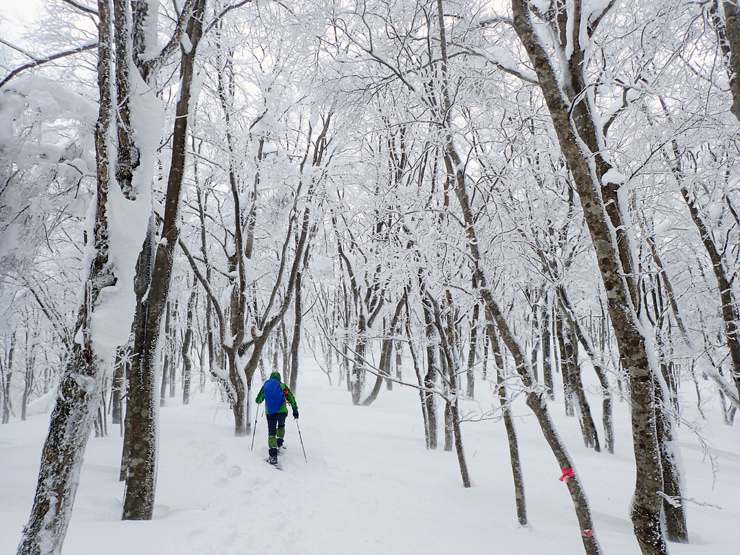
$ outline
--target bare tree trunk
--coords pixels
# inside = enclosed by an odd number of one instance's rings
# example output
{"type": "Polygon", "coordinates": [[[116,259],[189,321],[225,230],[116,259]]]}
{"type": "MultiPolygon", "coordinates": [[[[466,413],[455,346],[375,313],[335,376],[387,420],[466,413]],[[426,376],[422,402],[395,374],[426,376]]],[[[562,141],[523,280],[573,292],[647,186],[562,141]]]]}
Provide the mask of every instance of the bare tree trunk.
{"type": "Polygon", "coordinates": [[[421,369],[417,355],[412,342],[412,335],[410,327],[410,313],[408,305],[408,290],[404,291],[406,311],[406,322],[405,329],[414,370],[417,378],[417,382],[420,386],[419,393],[421,409],[423,419],[426,445],[429,449],[431,431],[429,425],[429,421],[427,413],[426,396],[428,392],[424,391],[425,384],[421,373],[421,369]]]}
{"type": "Polygon", "coordinates": [[[395,350],[395,366],[396,370],[395,374],[397,380],[402,380],[403,377],[402,372],[403,350],[403,342],[398,339],[395,343],[394,352],[395,350]]]}
{"type": "Polygon", "coordinates": [[[29,320],[25,335],[25,357],[24,388],[21,403],[21,421],[25,421],[27,416],[27,407],[32,390],[34,386],[35,355],[36,345],[36,327],[31,325],[29,320]]]}
{"type": "MultiPolygon", "coordinates": [[[[296,275],[295,290],[295,311],[293,335],[291,346],[290,357],[291,365],[289,387],[291,391],[295,392],[297,385],[297,381],[299,369],[299,352],[301,336],[303,316],[302,289],[302,279],[303,271],[299,271],[296,275]]],[[[303,255],[303,270],[307,268],[309,260],[309,247],[307,246],[303,255]]]]}
{"type": "MultiPolygon", "coordinates": [[[[467,369],[466,374],[467,386],[466,395],[473,400],[475,391],[475,374],[474,369],[476,356],[478,345],[478,323],[480,310],[480,306],[477,302],[474,306],[470,324],[470,339],[468,352],[467,369]]],[[[475,292],[477,288],[477,283],[473,277],[472,287],[475,292]]]]}
{"type": "Polygon", "coordinates": [[[351,394],[353,405],[359,405],[360,403],[365,376],[364,365],[365,355],[367,343],[367,338],[365,337],[366,327],[364,314],[361,313],[358,318],[356,343],[355,344],[355,356],[352,367],[351,386],[351,394]]]}
{"type": "Polygon", "coordinates": [[[10,345],[5,362],[0,368],[1,372],[2,380],[0,380],[0,385],[2,389],[2,424],[8,424],[12,410],[12,405],[10,395],[10,389],[13,372],[14,357],[16,341],[16,333],[12,332],[10,345]]]}
{"type": "Polygon", "coordinates": [[[581,378],[580,366],[578,360],[578,343],[574,339],[574,334],[577,338],[576,329],[577,325],[571,313],[562,307],[562,322],[563,342],[566,354],[564,364],[564,377],[567,371],[572,395],[572,402],[576,406],[585,446],[600,451],[600,446],[595,426],[581,378]]]}
{"type": "Polygon", "coordinates": [[[712,23],[715,29],[729,79],[729,84],[733,102],[730,109],[731,113],[740,121],[740,17],[736,0],[714,0],[710,5],[710,12],[712,23]],[[719,17],[718,7],[721,3],[723,18],[719,17]]]}
{"type": "Polygon", "coordinates": [[[301,335],[302,317],[302,272],[298,272],[296,280],[294,314],[294,322],[292,340],[290,348],[290,364],[289,387],[291,391],[295,392],[299,368],[299,351],[301,335]]]}
{"type": "Polygon", "coordinates": [[[137,441],[129,441],[130,448],[123,507],[123,520],[151,520],[153,511],[156,482],[156,440],[157,432],[155,391],[157,346],[160,339],[160,328],[169,291],[174,251],[178,242],[179,230],[178,212],[186,159],[187,129],[190,116],[190,103],[196,51],[202,32],[202,22],[206,0],[197,0],[193,13],[188,22],[186,31],[192,46],[188,52],[182,51],[180,96],[177,103],[172,146],[172,158],[165,201],[162,239],[157,245],[149,291],[144,301],[138,303],[135,324],[134,358],[129,383],[129,393],[126,415],[126,434],[137,441]]]}
{"type": "Polygon", "coordinates": [[[433,320],[429,308],[424,304],[423,308],[427,338],[426,355],[427,370],[424,379],[424,385],[427,390],[424,394],[426,413],[429,425],[429,433],[427,447],[429,449],[437,449],[437,423],[434,394],[431,391],[435,386],[437,372],[436,367],[435,347],[432,340],[434,339],[433,320]]]}
{"type": "Polygon", "coordinates": [[[549,398],[555,400],[555,392],[553,380],[552,369],[551,338],[552,338],[551,323],[551,308],[549,302],[547,293],[545,293],[544,300],[544,305],[542,315],[542,355],[543,377],[544,384],[547,389],[549,398]]]}
{"type": "MultiPolygon", "coordinates": [[[[634,531],[644,555],[668,553],[661,527],[660,515],[662,502],[659,493],[662,489],[662,476],[656,430],[652,370],[647,353],[646,338],[641,331],[630,291],[631,283],[624,275],[632,268],[623,266],[631,256],[623,256],[609,226],[614,224],[601,201],[602,178],[611,166],[601,157],[596,125],[590,112],[587,99],[584,95],[583,66],[585,45],[579,46],[560,67],[567,75],[558,77],[549,56],[534,30],[529,2],[525,0],[512,0],[513,26],[528,54],[550,113],[563,155],[566,159],[576,187],[595,251],[608,302],[609,313],[617,339],[622,364],[629,373],[633,440],[636,462],[636,481],[631,513],[634,531]],[[561,81],[569,88],[570,101],[564,96],[561,81]]],[[[582,45],[580,35],[581,19],[575,22],[573,44],[582,45]]],[[[572,17],[581,17],[578,10],[572,17]]]]}
{"type": "Polygon", "coordinates": [[[178,306],[178,302],[176,298],[173,307],[170,301],[168,305],[165,329],[165,351],[169,358],[169,364],[164,366],[164,371],[169,373],[168,381],[169,389],[169,397],[172,398],[176,396],[177,374],[177,370],[179,366],[178,351],[176,347],[177,337],[173,332],[171,322],[168,326],[167,321],[171,316],[171,311],[177,318],[178,306]]]}
{"type": "Polygon", "coordinates": [[[182,346],[183,372],[183,404],[189,404],[191,392],[192,360],[191,354],[193,330],[193,323],[195,306],[197,298],[197,279],[194,275],[191,290],[187,305],[186,326],[182,346]]]}
{"type": "Polygon", "coordinates": [[[239,362],[234,349],[228,349],[227,352],[231,388],[230,395],[230,402],[234,417],[235,427],[235,437],[241,437],[249,434],[251,425],[248,418],[247,386],[241,376],[238,367],[239,362]]]}
{"type": "Polygon", "coordinates": [[[103,361],[95,354],[90,329],[90,319],[96,308],[101,290],[116,283],[117,278],[109,261],[108,226],[108,195],[110,183],[110,155],[108,137],[112,118],[111,79],[112,59],[111,6],[108,0],[98,0],[99,24],[98,69],[98,85],[100,96],[98,120],[95,133],[97,172],[96,218],[92,235],[94,254],[84,288],[83,302],[78,312],[75,336],[83,339],[73,343],[70,358],[61,376],[56,403],[51,415],[49,431],[43,448],[36,492],[30,516],[17,551],[18,555],[55,555],[61,553],[75,498],[86,445],[92,429],[94,413],[99,404],[103,373],[103,361]]]}
{"type": "Polygon", "coordinates": [[[656,419],[663,475],[663,510],[666,536],[670,542],[688,543],[689,541],[680,474],[678,469],[675,450],[677,445],[673,428],[673,420],[666,404],[663,388],[656,378],[655,390],[656,394],[656,419]]]}
{"type": "Polygon", "coordinates": [[[487,334],[490,340],[494,357],[494,361],[497,368],[497,385],[499,401],[502,410],[509,448],[510,456],[510,462],[513,476],[517,517],[519,524],[523,526],[528,523],[526,511],[526,502],[522,468],[518,447],[518,441],[513,418],[511,414],[504,378],[504,360],[500,344],[493,325],[489,324],[487,328],[487,334]]]}
{"type": "Polygon", "coordinates": [[[555,327],[560,356],[559,359],[562,372],[563,388],[564,406],[566,415],[571,417],[575,416],[574,399],[574,390],[571,382],[572,378],[572,369],[574,365],[572,360],[573,356],[573,347],[570,341],[570,334],[566,328],[566,324],[563,319],[560,311],[556,309],[555,316],[555,327]]]}
{"type": "Polygon", "coordinates": [[[123,398],[125,394],[128,359],[127,357],[130,356],[130,347],[127,345],[120,348],[117,353],[113,371],[113,377],[111,401],[112,409],[112,423],[118,425],[122,425],[123,421],[123,398]]]}
{"type": "Polygon", "coordinates": [[[447,389],[447,396],[445,410],[445,451],[451,451],[454,443],[463,485],[467,488],[471,487],[471,483],[464,453],[460,427],[460,419],[458,407],[459,389],[457,383],[457,373],[459,366],[453,349],[454,345],[448,339],[454,337],[454,330],[450,329],[451,321],[443,322],[440,306],[432,296],[427,293],[424,300],[429,306],[434,317],[434,321],[440,340],[439,346],[441,363],[446,377],[443,381],[447,389]]]}
{"type": "MultiPolygon", "coordinates": [[[[538,355],[541,345],[542,338],[540,317],[541,309],[541,300],[544,294],[546,296],[546,289],[544,285],[532,304],[532,344],[530,360],[535,381],[539,382],[538,363],[538,355]]],[[[535,295],[531,293],[527,295],[530,299],[535,295]]]]}
{"type": "MultiPolygon", "coordinates": [[[[728,277],[725,269],[720,251],[715,243],[710,231],[702,218],[694,197],[688,190],[681,175],[679,182],[682,195],[699,233],[703,244],[712,264],[712,268],[717,282],[721,304],[721,312],[724,325],[725,338],[733,368],[732,374],[739,396],[740,394],[740,312],[733,298],[731,281],[728,277]]],[[[674,151],[678,148],[674,143],[674,151]]]]}
{"type": "Polygon", "coordinates": [[[394,336],[397,328],[399,319],[406,301],[405,295],[398,302],[394,313],[390,322],[386,327],[384,337],[381,344],[381,354],[379,364],[380,373],[376,376],[376,380],[373,389],[366,399],[361,404],[364,406],[369,406],[377,398],[385,376],[391,376],[391,362],[394,336]]]}
{"type": "Polygon", "coordinates": [[[591,342],[583,329],[574,312],[564,287],[559,287],[558,292],[560,300],[573,327],[575,334],[589,356],[600,383],[602,395],[602,422],[604,429],[604,441],[607,452],[614,454],[614,440],[611,390],[606,373],[601,362],[601,357],[597,356],[591,342]]]}
{"type": "Polygon", "coordinates": [[[455,390],[454,384],[450,384],[447,377],[451,374],[447,357],[447,353],[442,351],[442,347],[440,345],[439,361],[440,359],[440,371],[442,378],[443,393],[447,397],[443,413],[444,417],[444,451],[451,451],[453,447],[454,433],[454,426],[452,410],[452,404],[457,401],[452,397],[455,390]]]}
{"type": "Polygon", "coordinates": [[[169,342],[171,313],[171,303],[167,301],[165,312],[165,325],[163,343],[164,358],[162,364],[162,374],[160,386],[160,398],[159,402],[161,407],[165,406],[166,402],[166,394],[169,384],[171,376],[170,369],[172,362],[170,354],[170,346],[169,342]]]}

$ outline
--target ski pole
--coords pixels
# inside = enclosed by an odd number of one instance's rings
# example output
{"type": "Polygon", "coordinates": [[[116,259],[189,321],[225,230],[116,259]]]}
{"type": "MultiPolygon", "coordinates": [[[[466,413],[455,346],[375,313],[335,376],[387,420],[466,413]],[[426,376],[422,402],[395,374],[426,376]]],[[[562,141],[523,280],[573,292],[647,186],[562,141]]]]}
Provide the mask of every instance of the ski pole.
{"type": "Polygon", "coordinates": [[[253,428],[253,435],[251,444],[250,451],[253,451],[254,442],[256,434],[256,432],[257,420],[259,411],[259,407],[257,407],[255,414],[255,422],[253,428]]]}
{"type": "Polygon", "coordinates": [[[299,437],[303,452],[305,461],[307,462],[306,454],[305,449],[303,442],[299,424],[298,423],[298,419],[295,419],[296,424],[297,426],[299,437]]]}

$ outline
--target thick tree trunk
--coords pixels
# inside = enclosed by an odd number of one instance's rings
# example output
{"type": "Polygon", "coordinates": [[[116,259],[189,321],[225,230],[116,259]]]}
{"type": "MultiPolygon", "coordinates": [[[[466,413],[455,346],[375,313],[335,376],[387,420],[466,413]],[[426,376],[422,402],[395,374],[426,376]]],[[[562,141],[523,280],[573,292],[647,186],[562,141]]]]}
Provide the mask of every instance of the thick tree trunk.
{"type": "MultiPolygon", "coordinates": [[[[99,404],[102,378],[101,361],[94,357],[89,343],[84,347],[76,343],[59,386],[56,404],[51,416],[49,431],[42,453],[38,482],[30,518],[24,529],[22,539],[18,549],[18,555],[59,555],[66,534],[76,493],[86,445],[91,433],[96,410],[99,404]]],[[[78,325],[88,325],[82,321],[88,317],[83,308],[78,319],[78,325]]]]}
{"type": "Polygon", "coordinates": [[[73,344],[71,356],[61,376],[56,403],[51,415],[49,432],[43,447],[37,487],[30,516],[17,551],[18,555],[58,555],[61,551],[66,534],[76,493],[86,445],[92,430],[94,414],[100,402],[104,362],[95,354],[90,329],[90,319],[96,308],[101,290],[115,285],[117,278],[109,261],[108,204],[110,166],[108,137],[112,116],[111,82],[112,56],[111,6],[107,0],[98,0],[99,25],[98,68],[98,86],[100,93],[99,112],[95,135],[97,166],[96,218],[92,236],[94,253],[84,291],[83,302],[77,316],[76,335],[83,340],[73,344]]]}
{"type": "MultiPolygon", "coordinates": [[[[580,200],[595,251],[608,302],[608,309],[617,339],[622,363],[629,374],[632,411],[633,442],[636,461],[636,481],[632,509],[632,523],[643,554],[667,554],[667,547],[662,532],[660,515],[662,502],[659,493],[662,489],[662,476],[656,430],[652,371],[647,354],[646,339],[640,328],[630,294],[629,285],[620,262],[620,251],[614,240],[609,220],[599,195],[601,187],[600,179],[609,167],[600,157],[594,168],[592,151],[585,145],[594,142],[595,128],[587,103],[580,90],[573,91],[579,100],[572,106],[567,104],[552,65],[533,28],[528,2],[524,0],[512,0],[514,27],[524,46],[535,70],[557,134],[561,150],[568,163],[580,200]]],[[[578,71],[583,71],[576,55],[569,63],[578,71]]],[[[574,44],[580,44],[577,33],[574,44]]],[[[582,62],[583,51],[577,52],[582,62]]],[[[566,81],[574,76],[568,74],[566,81]]]]}
{"type": "Polygon", "coordinates": [[[720,49],[722,53],[729,80],[730,91],[733,101],[729,111],[740,121],[740,15],[738,11],[738,4],[736,0],[716,0],[710,4],[710,13],[718,38],[720,49]],[[719,17],[718,7],[721,3],[724,18],[719,17]]]}
{"type": "Polygon", "coordinates": [[[156,481],[156,437],[157,433],[155,388],[156,384],[157,348],[160,338],[160,329],[169,291],[174,251],[178,242],[179,230],[178,210],[185,167],[187,130],[190,114],[191,89],[194,75],[194,61],[198,44],[202,34],[202,22],[206,0],[197,0],[196,6],[187,26],[187,33],[192,46],[189,51],[182,53],[180,96],[177,103],[172,146],[172,158],[165,201],[162,240],[158,242],[148,294],[137,306],[134,355],[129,385],[129,397],[126,414],[126,435],[130,435],[128,465],[123,507],[123,520],[148,520],[152,519],[156,481]]]}
{"type": "Polygon", "coordinates": [[[248,409],[247,388],[237,366],[239,362],[233,348],[227,351],[231,387],[230,396],[230,402],[234,417],[235,429],[235,436],[239,438],[250,434],[250,425],[248,417],[248,409]]]}
{"type": "Polygon", "coordinates": [[[675,453],[676,445],[675,435],[673,427],[673,420],[665,403],[665,397],[662,386],[656,378],[655,388],[656,396],[656,419],[663,475],[663,508],[666,536],[669,541],[684,543],[689,542],[681,480],[675,453]]]}

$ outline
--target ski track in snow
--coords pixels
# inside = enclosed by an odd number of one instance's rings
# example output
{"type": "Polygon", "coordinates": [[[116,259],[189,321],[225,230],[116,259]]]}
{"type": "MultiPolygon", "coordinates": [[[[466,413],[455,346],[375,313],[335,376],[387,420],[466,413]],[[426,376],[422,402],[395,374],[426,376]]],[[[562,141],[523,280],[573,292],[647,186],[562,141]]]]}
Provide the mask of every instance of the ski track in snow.
{"type": "MultiPolygon", "coordinates": [[[[308,463],[304,459],[295,422],[289,416],[282,473],[266,464],[266,420],[259,417],[254,451],[250,451],[251,437],[234,437],[231,414],[212,392],[196,393],[191,405],[183,407],[178,399],[169,399],[160,412],[160,451],[156,505],[152,522],[120,521],[123,487],[118,478],[121,443],[118,427],[110,425],[109,437],[90,439],[72,518],[63,551],[64,555],[300,554],[465,554],[569,555],[583,552],[571,500],[559,479],[560,471],[534,420],[518,400],[515,408],[530,525],[523,528],[516,521],[511,473],[503,421],[463,422],[462,433],[474,488],[463,489],[454,452],[439,450],[425,450],[418,392],[397,388],[392,392],[383,391],[372,407],[353,407],[346,387],[328,386],[322,372],[303,371],[296,393],[308,463]]],[[[672,555],[737,555],[740,538],[740,449],[736,437],[739,430],[723,425],[717,406],[706,408],[714,420],[702,430],[710,440],[720,468],[715,477],[694,436],[684,427],[679,430],[687,496],[706,505],[689,504],[690,545],[669,545],[672,555]]],[[[615,402],[617,454],[596,453],[583,447],[577,420],[564,417],[561,401],[549,406],[571,453],[592,505],[597,535],[605,554],[638,555],[628,510],[635,475],[626,403],[615,402]]],[[[0,554],[14,554],[31,507],[42,443],[48,427],[48,414],[0,426],[0,554]]],[[[462,409],[489,408],[495,402],[487,382],[477,381],[477,402],[464,401],[462,409]]],[[[595,422],[600,422],[600,399],[589,396],[595,422]]],[[[689,415],[693,402],[686,390],[684,404],[689,415]]]]}

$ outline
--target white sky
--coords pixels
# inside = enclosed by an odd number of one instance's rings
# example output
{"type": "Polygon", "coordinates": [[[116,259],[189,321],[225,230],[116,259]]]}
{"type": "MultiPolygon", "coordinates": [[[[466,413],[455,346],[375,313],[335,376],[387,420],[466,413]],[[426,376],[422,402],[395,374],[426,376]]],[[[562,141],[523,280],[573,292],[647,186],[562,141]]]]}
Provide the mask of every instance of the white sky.
{"type": "Polygon", "coordinates": [[[0,0],[0,37],[10,42],[19,41],[24,31],[27,23],[37,19],[43,7],[43,0],[0,0]]]}

